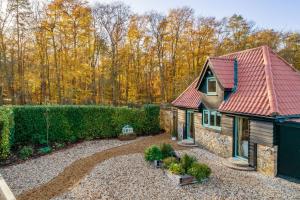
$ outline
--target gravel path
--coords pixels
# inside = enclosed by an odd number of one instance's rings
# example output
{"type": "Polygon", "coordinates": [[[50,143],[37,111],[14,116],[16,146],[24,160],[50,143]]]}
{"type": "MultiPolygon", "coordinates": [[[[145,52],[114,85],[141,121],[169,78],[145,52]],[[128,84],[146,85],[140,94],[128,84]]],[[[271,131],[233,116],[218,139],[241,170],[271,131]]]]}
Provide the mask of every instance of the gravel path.
{"type": "MultiPolygon", "coordinates": [[[[91,173],[96,166],[105,161],[119,156],[128,155],[138,153],[143,153],[145,148],[153,144],[171,143],[176,150],[184,150],[187,149],[170,140],[170,136],[167,134],[158,134],[160,135],[145,137],[145,138],[132,141],[130,144],[123,145],[105,150],[98,152],[86,157],[77,160],[73,162],[69,165],[60,173],[55,177],[48,182],[43,184],[41,184],[34,188],[26,191],[17,196],[17,200],[33,200],[50,199],[61,195],[67,192],[72,188],[73,188],[79,183],[88,175],[91,173]]],[[[36,176],[41,176],[41,174],[37,174],[36,176]]]]}
{"type": "Polygon", "coordinates": [[[202,184],[198,184],[181,187],[176,186],[164,175],[162,170],[154,169],[143,160],[142,154],[133,154],[112,158],[103,162],[93,169],[92,172],[81,181],[71,190],[56,198],[56,200],[67,199],[143,199],[179,199],[258,199],[300,199],[300,184],[293,183],[279,178],[266,177],[256,172],[246,172],[238,171],[227,168],[221,165],[223,159],[205,150],[198,148],[180,152],[181,154],[186,152],[195,155],[200,162],[206,163],[211,167],[213,172],[211,178],[206,182],[202,184]]]}
{"type": "MultiPolygon", "coordinates": [[[[100,152],[110,148],[122,145],[129,143],[134,141],[120,141],[115,139],[113,140],[101,140],[87,141],[79,144],[71,148],[64,150],[59,151],[52,154],[29,160],[23,163],[16,165],[0,168],[0,173],[4,178],[12,190],[15,195],[17,195],[24,191],[35,187],[39,185],[47,182],[56,176],[64,170],[64,168],[68,166],[73,162],[77,160],[91,155],[97,152],[100,152]]],[[[139,138],[139,140],[143,138],[139,138]]]]}

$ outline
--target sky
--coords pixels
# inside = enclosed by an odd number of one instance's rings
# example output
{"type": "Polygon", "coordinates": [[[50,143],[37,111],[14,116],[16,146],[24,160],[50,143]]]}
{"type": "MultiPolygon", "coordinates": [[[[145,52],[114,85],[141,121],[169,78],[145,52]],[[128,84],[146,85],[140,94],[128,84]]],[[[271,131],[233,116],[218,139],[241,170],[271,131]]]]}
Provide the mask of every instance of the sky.
{"type": "MultiPolygon", "coordinates": [[[[169,9],[185,6],[188,6],[194,9],[197,16],[213,16],[218,19],[235,14],[240,14],[249,21],[255,22],[257,28],[272,28],[279,31],[300,31],[300,0],[120,0],[130,6],[135,13],[143,14],[148,11],[155,10],[163,13],[167,13],[169,9]]],[[[97,2],[103,2],[107,3],[115,1],[113,0],[88,0],[92,3],[97,2]]]]}

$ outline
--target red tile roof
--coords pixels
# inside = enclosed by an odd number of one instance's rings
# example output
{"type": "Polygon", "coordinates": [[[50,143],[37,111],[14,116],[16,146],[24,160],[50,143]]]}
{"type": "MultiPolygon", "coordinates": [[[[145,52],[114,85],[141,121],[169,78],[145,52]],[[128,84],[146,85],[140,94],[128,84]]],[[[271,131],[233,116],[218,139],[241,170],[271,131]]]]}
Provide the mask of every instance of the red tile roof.
{"type": "Polygon", "coordinates": [[[198,78],[193,81],[193,82],[185,91],[172,102],[172,106],[173,105],[177,107],[181,107],[197,109],[199,108],[201,101],[201,92],[196,89],[196,86],[199,78],[198,78]]]}
{"type": "Polygon", "coordinates": [[[227,89],[229,88],[233,88],[234,84],[234,64],[234,59],[230,59],[217,57],[211,57],[213,58],[209,58],[209,61],[211,69],[217,78],[220,82],[223,87],[227,89]]]}
{"type": "Polygon", "coordinates": [[[291,115],[300,114],[300,73],[297,71],[268,47],[265,46],[222,56],[222,58],[237,58],[238,62],[238,86],[236,91],[230,96],[228,100],[223,102],[219,108],[220,111],[227,112],[244,113],[248,114],[268,116],[281,115],[291,115]]]}
{"type": "MultiPolygon", "coordinates": [[[[234,80],[233,70],[234,66],[233,60],[237,58],[238,66],[238,86],[236,91],[229,96],[229,98],[220,105],[219,110],[223,112],[241,113],[255,115],[267,116],[282,115],[293,115],[300,114],[300,73],[275,53],[268,46],[264,46],[256,48],[208,59],[211,69],[223,87],[227,89],[229,88],[233,88],[234,80]]],[[[195,108],[199,106],[201,99],[201,93],[195,89],[197,83],[196,79],[173,103],[174,106],[191,108],[195,108]]]]}

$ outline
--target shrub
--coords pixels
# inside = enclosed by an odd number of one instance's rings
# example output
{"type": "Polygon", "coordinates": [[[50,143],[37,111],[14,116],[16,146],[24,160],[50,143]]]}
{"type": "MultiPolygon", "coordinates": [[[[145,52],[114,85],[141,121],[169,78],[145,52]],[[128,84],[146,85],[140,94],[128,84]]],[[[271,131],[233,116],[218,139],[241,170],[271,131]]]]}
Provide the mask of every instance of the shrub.
{"type": "Polygon", "coordinates": [[[43,145],[48,145],[52,146],[55,142],[62,143],[73,143],[82,140],[100,138],[110,138],[117,137],[124,125],[129,124],[134,127],[134,132],[140,135],[146,135],[150,133],[154,133],[159,131],[159,106],[148,105],[141,109],[120,107],[98,106],[50,106],[47,105],[43,106],[16,106],[12,107],[14,115],[14,120],[15,124],[14,129],[14,136],[13,138],[15,147],[21,146],[32,145],[36,146],[43,145]]]}
{"type": "Polygon", "coordinates": [[[195,177],[198,181],[202,181],[204,179],[209,177],[211,173],[211,169],[205,164],[199,163],[193,163],[191,167],[189,168],[187,173],[190,175],[195,177]]]}
{"type": "Polygon", "coordinates": [[[169,168],[169,169],[173,174],[182,175],[184,174],[184,170],[181,164],[179,163],[172,163],[169,168]]]}
{"type": "Polygon", "coordinates": [[[148,161],[160,160],[162,159],[162,155],[161,151],[159,147],[155,145],[152,145],[152,146],[146,149],[144,153],[145,160],[148,161]]]}
{"type": "Polygon", "coordinates": [[[164,159],[163,160],[163,166],[165,169],[169,169],[171,164],[175,163],[179,163],[177,159],[174,157],[168,157],[164,159]]]}
{"type": "Polygon", "coordinates": [[[42,154],[47,154],[52,152],[52,148],[48,146],[44,147],[43,147],[38,150],[39,153],[42,154]]]}
{"type": "Polygon", "coordinates": [[[160,148],[162,153],[162,157],[163,159],[169,157],[171,157],[175,155],[175,152],[173,148],[170,144],[165,144],[165,143],[161,145],[160,148]]]}
{"type": "Polygon", "coordinates": [[[7,107],[2,107],[0,110],[0,159],[5,159],[9,156],[10,152],[11,143],[13,142],[12,137],[13,120],[12,119],[13,115],[11,108],[7,107]]]}
{"type": "Polygon", "coordinates": [[[24,160],[25,160],[30,157],[32,156],[33,152],[33,148],[30,146],[24,146],[19,152],[19,157],[24,160]]]}
{"type": "Polygon", "coordinates": [[[197,160],[194,156],[190,156],[186,154],[184,154],[181,159],[180,162],[183,168],[185,173],[187,173],[188,169],[192,166],[192,164],[196,162],[197,160]]]}

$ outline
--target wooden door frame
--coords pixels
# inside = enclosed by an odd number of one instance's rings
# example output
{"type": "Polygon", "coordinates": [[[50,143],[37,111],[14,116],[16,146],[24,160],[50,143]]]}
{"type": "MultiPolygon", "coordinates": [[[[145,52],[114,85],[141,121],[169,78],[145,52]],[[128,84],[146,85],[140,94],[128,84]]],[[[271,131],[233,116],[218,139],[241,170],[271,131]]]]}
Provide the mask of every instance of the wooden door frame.
{"type": "Polygon", "coordinates": [[[233,134],[233,157],[241,158],[243,159],[247,159],[249,163],[249,157],[250,157],[249,153],[250,139],[250,132],[249,130],[248,148],[248,157],[246,158],[239,156],[238,155],[238,144],[239,146],[238,141],[238,126],[240,122],[238,121],[241,119],[247,119],[248,121],[248,128],[250,131],[250,124],[250,119],[246,117],[236,116],[234,116],[234,121],[233,125],[234,123],[233,134]]]}

